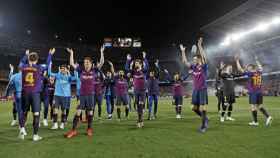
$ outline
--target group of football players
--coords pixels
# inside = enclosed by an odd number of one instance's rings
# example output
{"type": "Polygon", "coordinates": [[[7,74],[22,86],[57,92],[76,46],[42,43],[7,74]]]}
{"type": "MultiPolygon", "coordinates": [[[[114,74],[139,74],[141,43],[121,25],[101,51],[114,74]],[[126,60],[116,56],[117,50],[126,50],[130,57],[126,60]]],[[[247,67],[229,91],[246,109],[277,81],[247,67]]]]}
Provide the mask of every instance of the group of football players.
{"type": "MultiPolygon", "coordinates": [[[[55,48],[50,48],[46,63],[42,64],[38,64],[39,57],[38,53],[27,50],[24,57],[20,61],[18,68],[18,72],[15,73],[14,66],[10,65],[10,69],[9,82],[7,90],[7,96],[12,89],[13,91],[13,120],[11,124],[14,126],[18,116],[19,132],[19,138],[24,139],[27,134],[25,127],[28,114],[31,111],[33,115],[33,141],[38,141],[42,139],[38,134],[40,124],[41,102],[44,106],[43,115],[43,125],[48,127],[48,116],[50,107],[50,119],[52,122],[51,130],[64,129],[67,122],[72,101],[71,85],[76,84],[76,92],[77,102],[71,130],[63,135],[67,138],[71,138],[78,135],[77,127],[79,123],[84,122],[88,124],[86,133],[90,138],[93,134],[93,129],[92,124],[94,116],[95,105],[97,105],[98,119],[101,120],[102,108],[102,103],[105,99],[106,105],[107,119],[112,120],[115,108],[117,120],[121,121],[123,111],[125,119],[128,119],[129,113],[133,110],[132,105],[137,113],[137,128],[144,128],[144,119],[145,105],[147,105],[148,116],[148,120],[157,119],[158,102],[160,94],[160,88],[159,73],[164,72],[165,76],[172,86],[173,102],[175,106],[176,118],[181,119],[182,108],[184,95],[184,80],[190,76],[192,77],[192,88],[193,86],[192,99],[193,110],[201,119],[201,125],[198,130],[204,134],[207,130],[209,120],[207,116],[208,95],[207,92],[207,74],[208,68],[206,55],[203,48],[203,39],[199,38],[197,44],[197,50],[191,61],[187,60],[186,49],[183,45],[180,45],[181,57],[183,63],[188,69],[187,76],[183,76],[179,73],[175,73],[172,78],[168,70],[160,68],[158,59],[154,64],[155,69],[151,69],[145,52],[142,52],[142,59],[133,59],[129,53],[124,68],[116,71],[112,61],[106,61],[111,68],[104,73],[102,68],[105,62],[104,55],[104,47],[100,47],[100,58],[98,62],[94,63],[91,57],[84,57],[82,66],[75,62],[73,49],[67,48],[66,50],[69,54],[69,60],[70,64],[55,65],[59,68],[57,72],[53,72],[53,57],[55,53],[55,48]],[[59,125],[58,116],[61,116],[59,125]]],[[[248,125],[258,126],[257,113],[259,109],[266,117],[266,125],[271,124],[272,118],[262,105],[263,101],[262,92],[262,67],[260,63],[256,58],[257,63],[249,65],[245,68],[241,66],[238,55],[235,59],[239,73],[235,75],[232,70],[232,65],[221,63],[217,72],[219,84],[217,87],[218,106],[221,113],[220,122],[227,120],[234,121],[231,115],[235,101],[234,84],[235,77],[248,76],[249,103],[252,107],[253,122],[248,125]],[[224,116],[227,110],[227,117],[224,116]]]]}

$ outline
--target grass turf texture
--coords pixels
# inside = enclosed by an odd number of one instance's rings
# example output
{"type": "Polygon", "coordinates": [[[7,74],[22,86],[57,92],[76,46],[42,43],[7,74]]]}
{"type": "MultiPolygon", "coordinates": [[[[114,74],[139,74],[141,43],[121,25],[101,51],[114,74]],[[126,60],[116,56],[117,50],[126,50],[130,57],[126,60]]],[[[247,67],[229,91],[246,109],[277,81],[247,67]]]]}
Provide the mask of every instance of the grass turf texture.
{"type": "MultiPolygon", "coordinates": [[[[201,121],[190,109],[190,99],[185,100],[183,110],[183,120],[175,120],[174,106],[171,106],[171,100],[159,100],[158,120],[146,121],[144,129],[136,129],[136,112],[130,113],[130,119],[127,121],[116,122],[116,112],[114,115],[114,120],[105,120],[105,105],[103,105],[103,119],[102,123],[96,120],[93,123],[94,131],[94,135],[90,140],[85,134],[86,124],[80,125],[78,129],[79,135],[72,139],[64,139],[63,134],[71,127],[74,109],[77,106],[73,103],[68,125],[66,130],[51,131],[49,128],[41,127],[39,133],[44,139],[39,142],[32,142],[31,138],[32,132],[31,116],[29,116],[29,120],[27,128],[28,135],[24,141],[17,139],[18,131],[17,127],[10,127],[11,115],[11,103],[1,103],[0,110],[0,158],[57,158],[112,157],[124,158],[161,157],[171,158],[175,157],[194,158],[217,158],[221,157],[232,158],[242,158],[246,157],[263,158],[263,157],[276,158],[280,158],[280,139],[279,135],[280,131],[279,119],[280,109],[280,97],[264,97],[266,107],[274,119],[271,127],[265,127],[263,114],[259,113],[260,127],[249,127],[247,122],[251,121],[251,113],[249,113],[248,98],[239,98],[234,106],[233,116],[237,121],[221,123],[219,121],[215,97],[210,97],[209,111],[208,115],[210,119],[210,127],[206,134],[197,133],[197,130],[200,125],[201,121]]],[[[147,118],[147,112],[144,117],[147,118]]]]}

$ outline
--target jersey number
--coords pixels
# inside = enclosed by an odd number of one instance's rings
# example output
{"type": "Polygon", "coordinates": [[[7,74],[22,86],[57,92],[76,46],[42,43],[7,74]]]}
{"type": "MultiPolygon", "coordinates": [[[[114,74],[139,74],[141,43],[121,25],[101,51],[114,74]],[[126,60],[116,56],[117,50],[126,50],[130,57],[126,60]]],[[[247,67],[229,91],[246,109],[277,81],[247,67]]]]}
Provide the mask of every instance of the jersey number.
{"type": "Polygon", "coordinates": [[[25,81],[29,83],[29,84],[33,84],[34,82],[34,78],[33,73],[27,73],[25,77],[25,81]]]}
{"type": "Polygon", "coordinates": [[[261,76],[254,76],[253,79],[253,85],[256,86],[260,86],[262,81],[262,80],[261,76]]]}

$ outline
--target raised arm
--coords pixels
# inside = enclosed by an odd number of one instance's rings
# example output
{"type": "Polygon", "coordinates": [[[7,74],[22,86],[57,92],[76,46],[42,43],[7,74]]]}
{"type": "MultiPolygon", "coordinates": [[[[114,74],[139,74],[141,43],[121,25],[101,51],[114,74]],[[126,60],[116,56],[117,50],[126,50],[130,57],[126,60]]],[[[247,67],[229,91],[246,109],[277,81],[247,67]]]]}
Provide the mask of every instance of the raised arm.
{"type": "Polygon", "coordinates": [[[223,61],[222,60],[217,68],[217,77],[215,78],[219,79],[219,77],[221,77],[222,70],[224,69],[225,65],[223,61]]]}
{"type": "Polygon", "coordinates": [[[131,71],[132,69],[131,62],[132,64],[132,59],[130,54],[127,54],[127,58],[125,66],[125,70],[127,73],[131,71]]]}
{"type": "Polygon", "coordinates": [[[245,71],[241,65],[240,62],[239,56],[237,55],[236,54],[235,59],[238,71],[241,71],[239,72],[244,73],[245,71]]]}
{"type": "Polygon", "coordinates": [[[56,48],[51,48],[49,51],[48,57],[46,63],[48,66],[52,61],[52,57],[54,54],[56,50],[54,49],[56,48]]]}
{"type": "Polygon", "coordinates": [[[74,61],[74,53],[73,49],[68,48],[66,49],[68,53],[69,51],[70,57],[70,61],[69,61],[71,66],[75,69],[77,68],[77,66],[74,61]]]}
{"type": "Polygon", "coordinates": [[[161,68],[159,64],[159,60],[157,59],[155,63],[156,70],[155,71],[155,77],[158,78],[159,78],[161,70],[161,68]]]}
{"type": "Polygon", "coordinates": [[[203,41],[203,38],[199,38],[198,43],[198,47],[199,51],[198,51],[202,59],[202,64],[206,64],[207,62],[206,58],[206,54],[204,50],[202,45],[203,41]]]}
{"type": "Polygon", "coordinates": [[[184,47],[181,43],[180,45],[180,49],[182,57],[182,58],[183,65],[184,63],[187,67],[191,67],[191,65],[188,61],[186,56],[186,52],[184,51],[186,51],[186,47],[184,47]]]}
{"type": "Polygon", "coordinates": [[[255,56],[255,60],[259,70],[262,71],[263,69],[263,67],[258,58],[258,56],[255,56]]]}
{"type": "Polygon", "coordinates": [[[14,72],[14,66],[11,64],[9,64],[10,70],[8,78],[9,76],[9,80],[10,80],[14,72]]]}
{"type": "Polygon", "coordinates": [[[167,69],[164,69],[165,76],[165,80],[169,82],[172,82],[173,81],[171,76],[167,69]]]}
{"type": "Polygon", "coordinates": [[[24,67],[22,66],[28,63],[29,50],[27,49],[25,52],[25,53],[24,57],[20,60],[19,67],[20,68],[24,67]]]}
{"type": "Polygon", "coordinates": [[[56,74],[52,72],[52,58],[55,52],[55,49],[53,48],[49,50],[49,54],[47,60],[47,71],[49,76],[55,76],[56,74]]]}
{"type": "Polygon", "coordinates": [[[104,64],[104,51],[105,49],[104,44],[100,49],[101,57],[100,55],[100,60],[97,64],[97,68],[100,69],[101,69],[104,64]]]}
{"type": "Polygon", "coordinates": [[[142,53],[143,57],[143,71],[146,72],[149,70],[149,65],[148,61],[146,57],[146,52],[143,51],[142,53]]]}
{"type": "Polygon", "coordinates": [[[110,70],[113,75],[115,75],[115,71],[113,63],[110,61],[108,61],[108,63],[110,66],[110,70]]]}
{"type": "Polygon", "coordinates": [[[5,97],[8,97],[9,96],[11,92],[14,87],[13,82],[13,78],[10,78],[8,85],[6,86],[5,93],[5,97]]]}

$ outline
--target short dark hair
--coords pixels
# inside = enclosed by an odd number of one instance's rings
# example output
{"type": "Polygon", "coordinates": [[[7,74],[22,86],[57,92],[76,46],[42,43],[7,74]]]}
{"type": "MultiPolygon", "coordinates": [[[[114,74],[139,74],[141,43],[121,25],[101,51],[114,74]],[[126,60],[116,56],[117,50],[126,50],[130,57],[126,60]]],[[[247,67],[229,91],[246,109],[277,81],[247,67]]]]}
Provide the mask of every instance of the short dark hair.
{"type": "Polygon", "coordinates": [[[59,67],[64,68],[66,68],[66,70],[68,66],[65,64],[63,64],[59,67]]]}
{"type": "Polygon", "coordinates": [[[142,64],[142,60],[138,59],[136,59],[135,62],[140,62],[138,63],[142,64]]]}
{"type": "Polygon", "coordinates": [[[29,61],[34,62],[39,60],[39,57],[37,53],[35,52],[33,52],[29,54],[28,59],[29,61]]]}
{"type": "Polygon", "coordinates": [[[91,57],[88,57],[88,56],[83,59],[85,60],[89,60],[92,64],[92,60],[91,57]]]}

